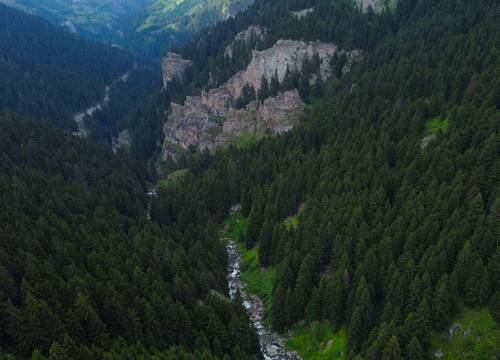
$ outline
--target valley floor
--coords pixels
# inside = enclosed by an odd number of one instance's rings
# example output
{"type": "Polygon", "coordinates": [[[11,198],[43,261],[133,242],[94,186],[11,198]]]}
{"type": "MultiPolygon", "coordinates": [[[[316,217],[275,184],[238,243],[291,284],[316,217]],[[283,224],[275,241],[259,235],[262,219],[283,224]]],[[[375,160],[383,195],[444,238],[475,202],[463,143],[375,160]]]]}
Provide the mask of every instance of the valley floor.
{"type": "MultiPolygon", "coordinates": [[[[225,236],[235,244],[240,255],[240,275],[246,290],[251,295],[256,295],[262,300],[264,307],[264,324],[270,328],[270,322],[268,317],[271,310],[271,300],[273,285],[277,275],[277,271],[275,267],[260,268],[259,262],[258,245],[252,249],[247,250],[241,239],[248,226],[248,219],[238,214],[234,214],[225,222],[225,236]]],[[[298,353],[303,360],[321,360],[325,359],[334,360],[339,360],[344,359],[347,338],[345,330],[336,332],[326,323],[317,323],[305,325],[298,325],[291,330],[287,337],[285,346],[289,351],[298,353]]]]}

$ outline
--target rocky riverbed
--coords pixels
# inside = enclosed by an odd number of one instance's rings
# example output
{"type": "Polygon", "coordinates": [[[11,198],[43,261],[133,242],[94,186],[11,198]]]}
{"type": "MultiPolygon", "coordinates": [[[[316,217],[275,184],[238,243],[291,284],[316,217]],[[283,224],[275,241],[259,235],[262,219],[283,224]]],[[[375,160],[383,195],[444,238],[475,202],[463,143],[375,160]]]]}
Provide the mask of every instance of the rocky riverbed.
{"type": "Polygon", "coordinates": [[[263,324],[264,316],[264,305],[262,301],[258,296],[246,293],[245,289],[245,285],[241,279],[241,258],[235,243],[228,239],[226,247],[229,259],[228,273],[229,293],[231,299],[234,299],[237,293],[240,292],[244,305],[248,312],[252,323],[257,331],[259,337],[262,354],[265,360],[301,360],[300,356],[294,352],[287,352],[284,345],[284,340],[275,332],[263,324]]]}

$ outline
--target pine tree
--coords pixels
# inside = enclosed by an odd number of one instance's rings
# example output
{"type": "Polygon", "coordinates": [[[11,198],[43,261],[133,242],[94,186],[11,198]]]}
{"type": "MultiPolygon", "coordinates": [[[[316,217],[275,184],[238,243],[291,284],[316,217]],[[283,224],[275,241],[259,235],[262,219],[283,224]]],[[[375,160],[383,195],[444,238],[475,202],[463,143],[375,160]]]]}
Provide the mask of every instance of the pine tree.
{"type": "Polygon", "coordinates": [[[283,331],[286,325],[286,317],[285,313],[286,309],[286,293],[284,289],[281,285],[277,285],[279,286],[274,290],[272,299],[271,316],[273,327],[275,329],[279,332],[283,331]]]}
{"type": "Polygon", "coordinates": [[[295,313],[298,318],[303,318],[304,312],[307,305],[309,301],[313,287],[312,268],[312,259],[311,255],[307,255],[302,262],[300,268],[297,280],[297,285],[294,291],[294,307],[295,313]]]}
{"type": "Polygon", "coordinates": [[[100,344],[104,342],[107,334],[105,327],[88,298],[81,293],[78,293],[71,316],[71,326],[73,337],[80,344],[100,344]]]}
{"type": "Polygon", "coordinates": [[[260,89],[258,93],[258,98],[261,103],[262,103],[269,97],[270,93],[269,87],[269,83],[266,77],[263,75],[261,79],[261,85],[260,89]]]}
{"type": "Polygon", "coordinates": [[[277,70],[271,79],[271,81],[269,87],[269,93],[271,97],[276,97],[278,94],[280,88],[280,84],[277,72],[277,70]]]}
{"type": "Polygon", "coordinates": [[[272,226],[270,221],[265,221],[260,231],[259,236],[259,262],[262,267],[267,267],[270,263],[272,243],[272,233],[273,235],[272,226]]]}
{"type": "Polygon", "coordinates": [[[496,322],[500,324],[500,291],[496,291],[495,293],[490,300],[489,311],[491,315],[496,322]]]}
{"type": "Polygon", "coordinates": [[[441,277],[441,278],[436,286],[432,300],[432,311],[434,324],[435,324],[440,328],[444,328],[448,323],[450,319],[451,311],[450,300],[450,291],[448,283],[448,278],[446,274],[441,277]]]}
{"type": "Polygon", "coordinates": [[[260,201],[260,196],[256,203],[252,205],[249,217],[249,221],[245,239],[246,244],[246,248],[249,249],[253,248],[258,240],[260,231],[263,221],[263,212],[262,205],[260,201]]]}
{"type": "Polygon", "coordinates": [[[310,323],[314,322],[315,321],[320,320],[321,314],[321,293],[319,288],[315,288],[309,301],[309,302],[306,307],[305,313],[306,321],[310,323]]]}
{"type": "Polygon", "coordinates": [[[344,289],[339,275],[334,275],[330,280],[327,285],[323,301],[325,316],[333,325],[337,327],[341,324],[343,320],[344,310],[344,289]]]}
{"type": "Polygon", "coordinates": [[[351,351],[357,352],[366,336],[365,331],[365,327],[363,323],[362,316],[362,312],[360,308],[356,306],[350,320],[347,333],[348,335],[348,346],[351,351]]]}
{"type": "Polygon", "coordinates": [[[415,332],[417,337],[423,346],[425,347],[429,344],[430,340],[430,336],[432,328],[431,321],[431,317],[430,308],[425,298],[419,305],[417,309],[415,320],[415,332]]]}
{"type": "Polygon", "coordinates": [[[408,346],[407,353],[407,359],[410,360],[424,360],[424,353],[420,343],[417,338],[413,337],[410,342],[408,346]]]}
{"type": "Polygon", "coordinates": [[[394,336],[392,336],[388,343],[386,345],[383,350],[382,360],[398,360],[402,359],[400,345],[398,339],[394,336]]]}

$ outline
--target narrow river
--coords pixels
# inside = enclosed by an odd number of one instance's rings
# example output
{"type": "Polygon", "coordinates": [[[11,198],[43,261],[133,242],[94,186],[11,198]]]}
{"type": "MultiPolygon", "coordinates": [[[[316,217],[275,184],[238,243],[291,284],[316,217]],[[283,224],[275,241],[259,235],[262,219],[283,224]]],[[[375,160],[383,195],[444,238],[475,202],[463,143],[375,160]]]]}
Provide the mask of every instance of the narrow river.
{"type": "Polygon", "coordinates": [[[283,339],[278,334],[274,332],[263,323],[264,315],[264,306],[262,301],[257,295],[250,295],[246,293],[244,284],[241,278],[241,258],[235,243],[232,241],[228,240],[226,247],[229,259],[228,272],[229,294],[231,299],[234,299],[238,291],[239,291],[245,307],[250,317],[252,323],[257,331],[259,337],[261,350],[263,356],[265,360],[300,360],[299,354],[287,352],[285,348],[283,339]]]}

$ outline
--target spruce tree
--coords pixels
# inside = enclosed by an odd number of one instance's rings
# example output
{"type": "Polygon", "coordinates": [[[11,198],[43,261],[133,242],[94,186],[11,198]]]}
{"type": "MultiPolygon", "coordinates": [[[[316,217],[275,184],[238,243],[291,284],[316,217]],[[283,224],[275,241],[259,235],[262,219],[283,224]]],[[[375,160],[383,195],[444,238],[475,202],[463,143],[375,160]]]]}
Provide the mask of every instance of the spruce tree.
{"type": "Polygon", "coordinates": [[[267,267],[270,263],[272,243],[272,239],[273,231],[270,221],[265,221],[260,230],[259,235],[259,262],[261,267],[267,267]]]}
{"type": "Polygon", "coordinates": [[[500,290],[495,292],[493,296],[491,298],[489,306],[489,311],[492,317],[496,322],[500,324],[500,290]]]}
{"type": "Polygon", "coordinates": [[[424,360],[424,353],[419,341],[416,337],[413,337],[410,341],[410,342],[407,349],[407,359],[410,360],[424,360]]]}
{"type": "Polygon", "coordinates": [[[386,345],[383,350],[382,359],[383,360],[401,360],[402,358],[400,345],[398,339],[394,336],[392,336],[388,343],[386,345]]]}
{"type": "Polygon", "coordinates": [[[286,324],[286,318],[285,314],[286,310],[285,305],[286,307],[286,292],[282,286],[278,284],[278,286],[273,292],[273,298],[271,310],[271,318],[273,326],[279,333],[285,328],[286,324]]]}
{"type": "Polygon", "coordinates": [[[263,75],[261,79],[261,86],[259,91],[258,92],[258,98],[261,103],[262,103],[269,97],[270,93],[269,87],[269,83],[266,77],[263,75]]]}
{"type": "Polygon", "coordinates": [[[271,81],[269,87],[269,95],[272,97],[276,97],[278,94],[280,88],[280,84],[277,72],[277,70],[271,79],[271,81]]]}

